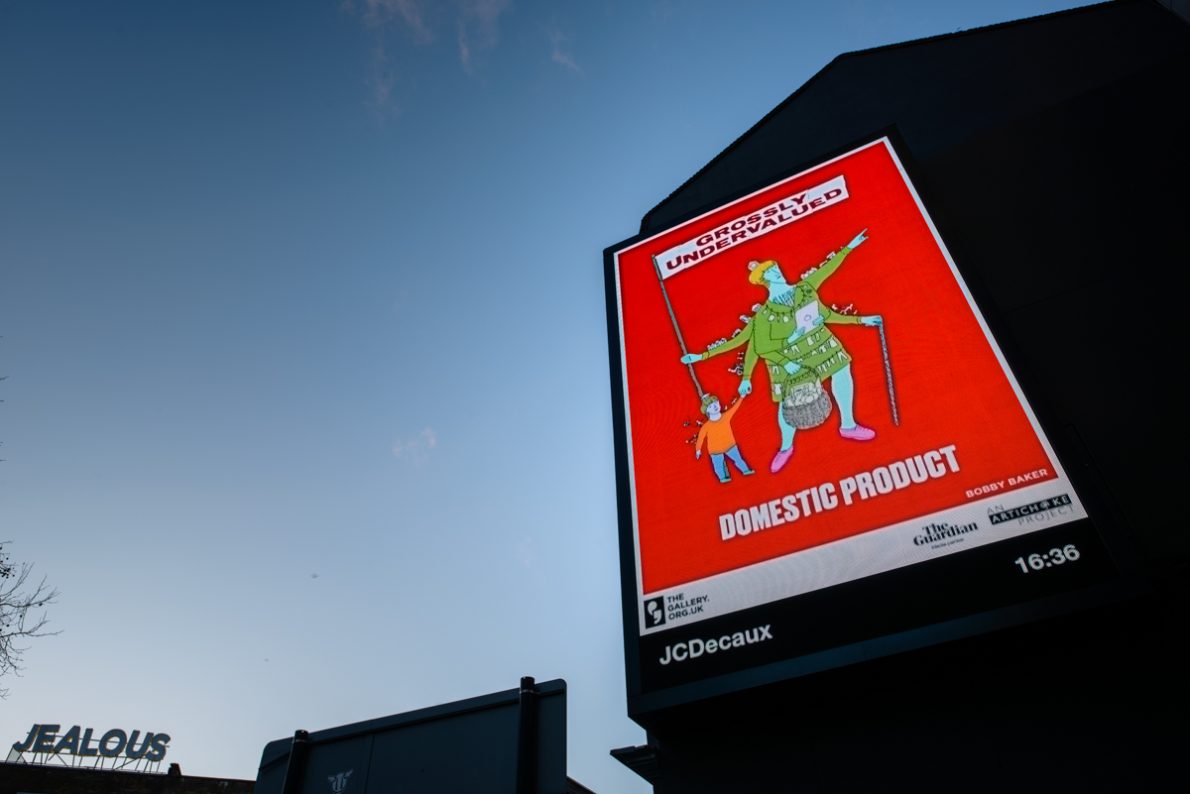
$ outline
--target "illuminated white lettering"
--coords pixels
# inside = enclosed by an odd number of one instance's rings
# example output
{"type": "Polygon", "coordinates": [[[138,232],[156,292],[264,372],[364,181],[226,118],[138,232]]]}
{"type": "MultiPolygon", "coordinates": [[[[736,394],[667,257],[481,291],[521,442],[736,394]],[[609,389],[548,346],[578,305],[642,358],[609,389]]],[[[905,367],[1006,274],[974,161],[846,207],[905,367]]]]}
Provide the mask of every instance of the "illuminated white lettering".
{"type": "Polygon", "coordinates": [[[927,471],[932,479],[944,476],[946,472],[941,463],[942,456],[938,450],[933,450],[923,455],[923,461],[927,471]]]}
{"type": "Polygon", "coordinates": [[[749,508],[749,511],[753,529],[758,531],[772,527],[772,519],[768,509],[770,504],[767,503],[749,508]]]}
{"type": "Polygon", "coordinates": [[[781,499],[772,499],[767,505],[767,511],[770,517],[771,526],[778,526],[785,523],[784,513],[781,509],[781,499]]]}
{"type": "Polygon", "coordinates": [[[888,471],[895,488],[900,489],[907,487],[912,482],[906,466],[906,462],[898,461],[889,465],[888,471]]]}
{"type": "Polygon", "coordinates": [[[959,465],[955,455],[956,445],[951,444],[940,448],[939,452],[940,452],[945,456],[951,472],[959,472],[959,465]]]}
{"type": "Polygon", "coordinates": [[[796,498],[792,495],[786,495],[781,500],[781,504],[784,510],[784,517],[787,522],[791,522],[796,521],[799,517],[799,511],[796,502],[796,498]]]}
{"type": "Polygon", "coordinates": [[[737,535],[745,536],[752,531],[752,526],[749,511],[745,509],[740,509],[733,514],[735,521],[737,535]]]}
{"type": "Polygon", "coordinates": [[[731,514],[724,514],[719,516],[719,523],[721,535],[721,540],[726,541],[736,536],[736,529],[731,514]]]}
{"type": "Polygon", "coordinates": [[[770,623],[744,631],[707,639],[696,638],[666,646],[662,656],[658,658],[658,663],[662,665],[694,659],[706,654],[712,654],[722,651],[726,651],[773,639],[770,623]]]}

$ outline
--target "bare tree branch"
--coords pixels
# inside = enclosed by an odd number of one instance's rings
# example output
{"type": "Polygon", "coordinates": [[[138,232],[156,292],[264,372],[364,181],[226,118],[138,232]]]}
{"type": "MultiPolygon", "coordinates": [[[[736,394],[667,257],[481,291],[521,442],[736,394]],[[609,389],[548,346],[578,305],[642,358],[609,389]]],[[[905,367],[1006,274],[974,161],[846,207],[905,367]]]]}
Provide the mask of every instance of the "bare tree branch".
{"type": "MultiPolygon", "coordinates": [[[[34,584],[29,583],[34,566],[24,563],[18,565],[11,563],[0,541],[0,678],[8,674],[19,675],[23,668],[22,657],[27,648],[26,641],[34,638],[54,635],[59,632],[47,630],[48,620],[46,608],[55,602],[59,595],[59,591],[49,586],[44,577],[34,584]]],[[[6,697],[8,690],[0,687],[0,698],[6,697]]]]}

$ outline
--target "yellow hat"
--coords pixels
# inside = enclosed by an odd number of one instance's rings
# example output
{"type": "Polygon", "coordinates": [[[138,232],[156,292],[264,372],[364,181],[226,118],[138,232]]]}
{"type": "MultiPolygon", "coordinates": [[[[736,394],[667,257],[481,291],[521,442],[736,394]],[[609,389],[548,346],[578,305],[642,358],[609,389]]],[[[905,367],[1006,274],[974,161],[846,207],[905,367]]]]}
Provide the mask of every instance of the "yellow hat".
{"type": "Polygon", "coordinates": [[[759,261],[753,260],[748,263],[749,273],[748,279],[750,283],[757,285],[763,285],[764,281],[763,277],[763,273],[773,266],[779,265],[775,260],[769,260],[759,261]]]}

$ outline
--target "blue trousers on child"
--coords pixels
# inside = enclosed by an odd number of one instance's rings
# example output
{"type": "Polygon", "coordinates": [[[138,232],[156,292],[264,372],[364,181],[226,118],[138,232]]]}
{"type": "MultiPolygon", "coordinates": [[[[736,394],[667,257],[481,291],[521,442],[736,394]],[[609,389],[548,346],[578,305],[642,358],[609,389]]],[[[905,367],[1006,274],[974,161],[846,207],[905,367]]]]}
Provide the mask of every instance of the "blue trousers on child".
{"type": "Polygon", "coordinates": [[[734,445],[723,453],[712,453],[710,457],[715,472],[720,482],[728,482],[730,478],[725,459],[725,457],[730,458],[740,472],[746,474],[750,474],[753,472],[743,459],[738,449],[738,445],[734,445]]]}

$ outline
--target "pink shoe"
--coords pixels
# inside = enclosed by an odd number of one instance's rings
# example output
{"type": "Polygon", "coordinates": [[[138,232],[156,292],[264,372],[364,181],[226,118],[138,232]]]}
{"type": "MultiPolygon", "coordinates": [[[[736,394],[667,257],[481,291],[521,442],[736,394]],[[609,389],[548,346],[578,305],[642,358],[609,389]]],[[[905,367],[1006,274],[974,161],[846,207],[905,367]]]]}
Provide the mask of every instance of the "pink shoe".
{"type": "Polygon", "coordinates": [[[793,446],[791,445],[788,449],[780,450],[771,462],[770,469],[771,473],[776,473],[783,468],[793,454],[793,446]]]}
{"type": "Polygon", "coordinates": [[[862,425],[856,424],[853,428],[847,429],[840,428],[839,435],[846,439],[858,441],[867,441],[873,439],[876,435],[875,431],[862,425]]]}

